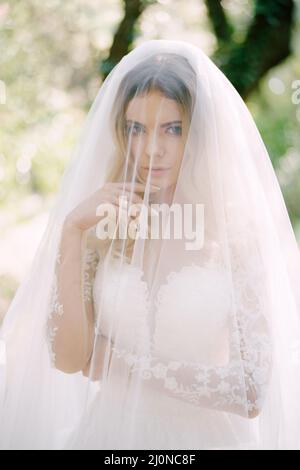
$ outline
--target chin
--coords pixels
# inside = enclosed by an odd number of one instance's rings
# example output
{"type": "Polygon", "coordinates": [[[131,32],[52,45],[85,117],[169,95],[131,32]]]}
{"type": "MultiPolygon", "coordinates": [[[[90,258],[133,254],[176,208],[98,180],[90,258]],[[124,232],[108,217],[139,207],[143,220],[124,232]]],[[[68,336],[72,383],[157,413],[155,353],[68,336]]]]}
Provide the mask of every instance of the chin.
{"type": "Polygon", "coordinates": [[[162,178],[151,178],[150,182],[150,186],[152,184],[156,186],[159,186],[161,190],[169,188],[171,185],[172,187],[172,183],[167,181],[162,178]]]}

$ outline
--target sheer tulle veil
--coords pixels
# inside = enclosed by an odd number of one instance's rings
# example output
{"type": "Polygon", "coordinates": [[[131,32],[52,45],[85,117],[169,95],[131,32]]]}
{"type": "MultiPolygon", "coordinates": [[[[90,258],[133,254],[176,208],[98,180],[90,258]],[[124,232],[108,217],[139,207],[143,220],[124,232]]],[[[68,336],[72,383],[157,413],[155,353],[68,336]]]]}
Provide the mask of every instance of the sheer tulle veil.
{"type": "Polygon", "coordinates": [[[281,191],[267,151],[246,105],[226,77],[200,49],[188,42],[173,40],[151,40],[143,43],[124,56],[104,81],[88,114],[79,139],[63,176],[57,198],[30,270],[14,297],[0,330],[0,449],[300,449],[300,262],[299,251],[281,191]],[[118,217],[108,208],[106,216],[99,210],[99,222],[82,233],[78,265],[67,243],[61,243],[66,216],[109,182],[120,183],[126,217],[118,217]],[[72,362],[72,351],[61,343],[63,324],[68,315],[71,320],[65,334],[69,341],[78,325],[78,318],[88,318],[93,332],[91,347],[84,367],[61,367],[64,361],[72,362]],[[144,184],[144,190],[138,193],[142,200],[138,216],[125,222],[137,191],[138,184],[144,184]],[[162,229],[157,237],[150,233],[149,219],[162,229]],[[115,234],[121,227],[132,230],[124,237],[115,234]],[[108,227],[113,236],[103,239],[108,227]],[[159,165],[163,170],[152,170],[159,165]]]}

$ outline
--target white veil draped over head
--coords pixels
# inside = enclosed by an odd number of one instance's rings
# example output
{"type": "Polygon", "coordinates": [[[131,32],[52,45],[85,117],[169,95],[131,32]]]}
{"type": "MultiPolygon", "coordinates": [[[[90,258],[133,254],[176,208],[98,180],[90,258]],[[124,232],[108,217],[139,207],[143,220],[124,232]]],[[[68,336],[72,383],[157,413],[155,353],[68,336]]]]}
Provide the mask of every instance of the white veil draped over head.
{"type": "Polygon", "coordinates": [[[63,177],[56,203],[27,277],[17,291],[0,329],[0,449],[300,449],[300,255],[282,194],[266,149],[246,105],[225,76],[199,48],[187,42],[171,40],[150,40],[135,48],[117,64],[103,83],[88,115],[80,138],[63,177]],[[94,210],[100,188],[112,183],[120,189],[114,205],[99,205],[94,224],[83,228],[77,251],[66,235],[66,220],[79,206],[94,210]]]}

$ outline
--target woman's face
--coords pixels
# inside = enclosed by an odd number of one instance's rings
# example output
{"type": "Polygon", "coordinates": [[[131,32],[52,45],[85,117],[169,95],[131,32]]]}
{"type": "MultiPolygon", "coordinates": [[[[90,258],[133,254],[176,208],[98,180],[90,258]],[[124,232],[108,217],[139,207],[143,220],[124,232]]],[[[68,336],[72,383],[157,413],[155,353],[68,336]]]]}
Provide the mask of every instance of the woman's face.
{"type": "Polygon", "coordinates": [[[130,156],[133,161],[132,163],[137,165],[137,171],[139,176],[142,181],[146,182],[151,166],[152,170],[149,176],[151,184],[158,186],[163,189],[176,184],[183,156],[187,134],[187,119],[179,104],[174,100],[167,98],[158,91],[152,91],[145,95],[134,97],[129,103],[125,115],[127,135],[130,143],[130,156]]]}

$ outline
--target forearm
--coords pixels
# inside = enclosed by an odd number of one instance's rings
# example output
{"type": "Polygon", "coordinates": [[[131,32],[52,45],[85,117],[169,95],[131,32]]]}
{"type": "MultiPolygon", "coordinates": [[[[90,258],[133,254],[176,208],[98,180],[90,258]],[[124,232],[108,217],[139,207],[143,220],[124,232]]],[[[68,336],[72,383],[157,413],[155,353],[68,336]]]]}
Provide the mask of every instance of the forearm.
{"type": "Polygon", "coordinates": [[[195,362],[177,361],[153,355],[141,357],[134,356],[127,351],[118,349],[114,350],[118,358],[130,365],[132,378],[145,381],[149,387],[172,398],[179,399],[198,406],[236,414],[246,418],[254,418],[259,414],[262,401],[268,381],[271,365],[270,349],[266,344],[266,349],[260,352],[260,361],[255,364],[242,360],[229,361],[225,366],[207,366],[195,362]],[[255,381],[253,377],[256,373],[260,377],[260,381],[255,381]]]}
{"type": "Polygon", "coordinates": [[[62,232],[59,261],[56,267],[56,300],[55,311],[49,320],[49,325],[53,334],[52,349],[55,356],[55,367],[67,373],[73,373],[81,370],[87,362],[92,345],[93,337],[93,322],[92,313],[85,310],[82,294],[82,254],[83,232],[75,229],[65,224],[62,232]]]}
{"type": "Polygon", "coordinates": [[[87,377],[92,381],[101,381],[106,361],[107,361],[108,370],[110,367],[110,363],[112,355],[112,344],[107,337],[100,334],[96,335],[98,336],[94,336],[93,351],[89,360],[85,366],[82,370],[82,374],[87,377]]]}

